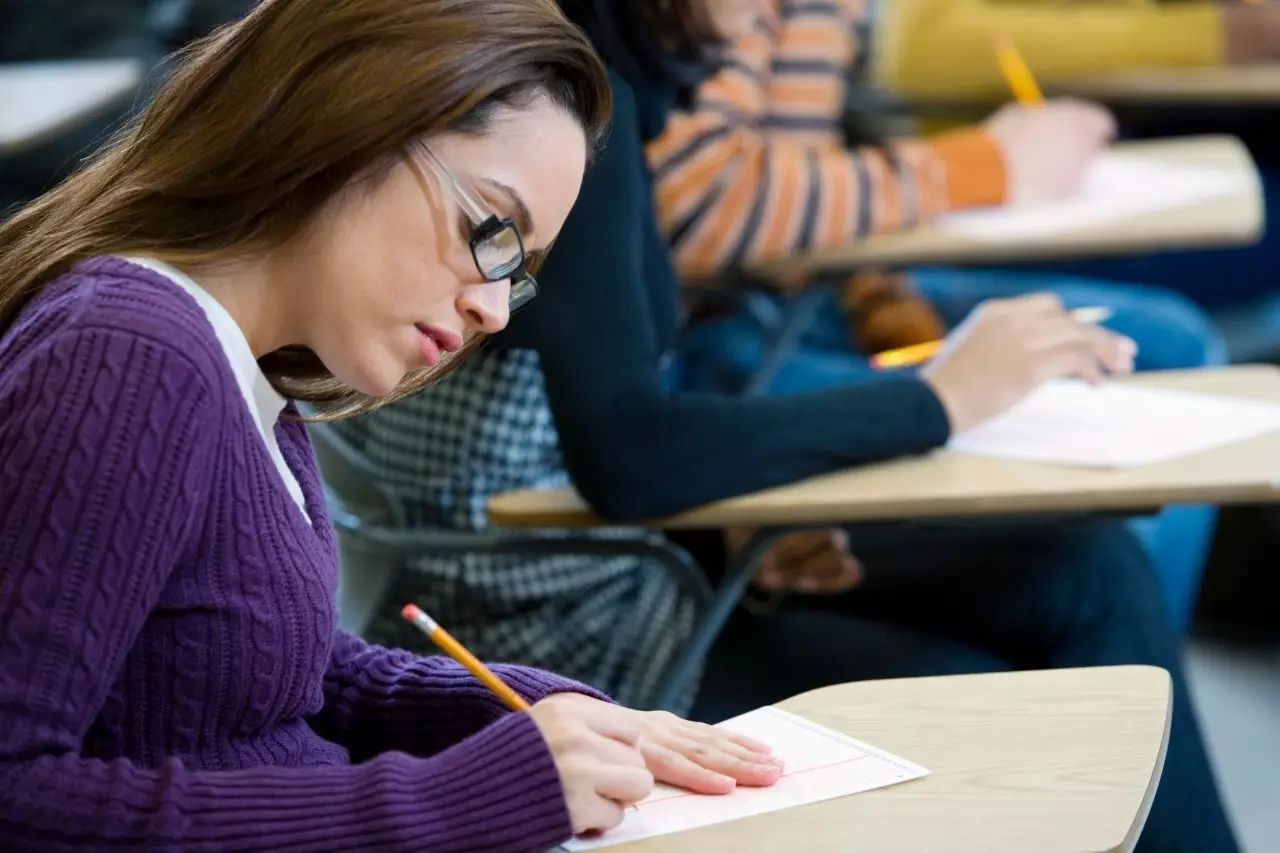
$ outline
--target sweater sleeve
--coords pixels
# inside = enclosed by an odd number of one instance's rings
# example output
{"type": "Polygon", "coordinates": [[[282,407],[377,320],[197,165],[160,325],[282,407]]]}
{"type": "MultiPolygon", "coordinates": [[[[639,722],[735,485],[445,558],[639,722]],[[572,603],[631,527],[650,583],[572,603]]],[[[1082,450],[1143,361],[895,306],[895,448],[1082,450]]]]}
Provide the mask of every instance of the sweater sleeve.
{"type": "Polygon", "coordinates": [[[586,177],[580,196],[541,272],[542,295],[516,318],[498,343],[537,350],[568,470],[585,499],[605,517],[627,520],[658,517],[726,497],[743,494],[868,461],[927,450],[945,443],[949,432],[945,411],[928,386],[914,374],[881,375],[854,386],[782,398],[743,398],[668,390],[658,365],[673,327],[677,281],[656,228],[633,96],[624,82],[614,75],[615,117],[609,142],[586,177]],[[656,316],[655,302],[667,299],[670,317],[656,316]]]}
{"type": "Polygon", "coordinates": [[[878,80],[901,95],[926,98],[977,96],[1008,98],[1008,89],[992,51],[992,38],[1001,34],[1012,39],[1041,83],[1051,83],[1064,78],[1131,68],[1213,66],[1223,64],[1223,17],[1219,3],[1201,0],[1173,3],[1144,0],[1061,4],[1034,0],[895,0],[883,6],[883,18],[876,31],[875,72],[878,80]]]}
{"type": "Polygon", "coordinates": [[[391,752],[359,766],[267,767],[216,771],[190,770],[176,757],[159,757],[150,765],[85,757],[79,751],[133,645],[206,505],[205,461],[221,420],[201,373],[175,348],[138,334],[111,329],[84,328],[51,336],[0,372],[0,849],[239,850],[434,849],[537,850],[562,841],[571,831],[553,760],[528,714],[510,714],[428,760],[391,752]],[[519,767],[519,773],[493,772],[499,766],[519,767]]]}
{"type": "Polygon", "coordinates": [[[646,147],[654,173],[658,216],[682,275],[688,278],[706,277],[731,267],[759,263],[803,252],[846,245],[865,236],[914,228],[949,210],[1000,203],[1005,195],[1005,166],[995,142],[981,129],[967,128],[930,138],[891,140],[881,145],[846,148],[838,127],[844,102],[846,69],[853,54],[854,12],[847,3],[784,4],[776,27],[765,25],[732,45],[720,68],[696,89],[689,108],[673,113],[663,133],[646,147]]]}
{"type": "MultiPolygon", "coordinates": [[[[422,657],[407,651],[373,645],[344,631],[337,631],[324,683],[325,709],[315,722],[317,731],[349,748],[354,761],[392,749],[428,757],[510,713],[504,703],[455,661],[441,656],[422,657]]],[[[530,704],[557,692],[579,692],[607,701],[607,697],[586,685],[534,668],[494,663],[490,668],[530,704]]]]}

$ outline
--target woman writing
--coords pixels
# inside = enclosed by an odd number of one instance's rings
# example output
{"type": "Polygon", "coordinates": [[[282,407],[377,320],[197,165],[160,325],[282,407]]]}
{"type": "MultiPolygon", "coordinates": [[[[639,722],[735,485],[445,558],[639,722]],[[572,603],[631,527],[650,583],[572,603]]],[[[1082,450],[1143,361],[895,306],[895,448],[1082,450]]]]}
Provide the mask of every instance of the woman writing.
{"type": "Polygon", "coordinates": [[[562,227],[609,111],[609,93],[598,59],[553,4],[539,0],[266,0],[242,22],[195,46],[151,107],[87,167],[0,227],[0,848],[545,850],[576,832],[609,827],[660,778],[708,792],[775,781],[779,769],[761,748],[674,718],[617,708],[585,686],[531,668],[499,667],[499,673],[534,707],[516,715],[452,662],[372,646],[335,629],[336,553],[309,444],[290,400],[310,400],[337,417],[423,387],[469,338],[502,330],[510,309],[537,292],[525,268],[562,227]]]}

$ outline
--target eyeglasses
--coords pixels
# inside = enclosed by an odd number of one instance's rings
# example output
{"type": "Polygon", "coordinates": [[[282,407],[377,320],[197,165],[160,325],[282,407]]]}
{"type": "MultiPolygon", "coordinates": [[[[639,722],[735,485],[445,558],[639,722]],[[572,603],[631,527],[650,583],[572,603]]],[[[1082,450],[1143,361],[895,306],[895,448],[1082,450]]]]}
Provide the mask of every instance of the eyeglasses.
{"type": "Polygon", "coordinates": [[[538,284],[526,267],[526,255],[521,236],[513,220],[497,216],[469,183],[453,174],[424,142],[414,141],[414,145],[436,172],[470,223],[469,247],[477,270],[488,281],[512,280],[508,311],[512,314],[529,303],[538,294],[538,284]]]}

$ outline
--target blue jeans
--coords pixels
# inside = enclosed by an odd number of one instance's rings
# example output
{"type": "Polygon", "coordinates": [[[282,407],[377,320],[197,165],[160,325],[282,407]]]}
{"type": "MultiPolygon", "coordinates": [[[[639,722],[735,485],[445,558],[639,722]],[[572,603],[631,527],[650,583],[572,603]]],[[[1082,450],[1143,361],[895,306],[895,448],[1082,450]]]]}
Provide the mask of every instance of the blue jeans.
{"type": "Polygon", "coordinates": [[[1208,763],[1181,665],[1179,641],[1160,602],[1157,583],[1143,549],[1126,525],[1112,520],[1061,523],[1027,519],[951,524],[936,522],[858,528],[856,542],[867,574],[861,586],[838,596],[795,596],[769,617],[737,613],[709,657],[694,717],[713,721],[826,684],[876,678],[1139,663],[1164,667],[1171,675],[1173,710],[1165,767],[1138,850],[1142,853],[1224,853],[1237,849],[1208,763]]]}
{"type": "MultiPolygon", "coordinates": [[[[1147,287],[1103,283],[1057,275],[995,270],[939,270],[915,272],[916,285],[933,303],[948,326],[957,325],[980,301],[1039,291],[1057,292],[1067,307],[1108,306],[1114,313],[1107,326],[1134,339],[1139,347],[1136,367],[1140,370],[1174,369],[1226,364],[1226,346],[1206,316],[1188,299],[1175,293],[1147,287]]],[[[755,294],[738,314],[691,327],[682,346],[681,383],[691,390],[742,391],[764,363],[772,344],[772,331],[786,309],[787,299],[755,294]]],[[[1133,528],[1152,556],[1173,623],[1184,632],[1190,622],[1216,519],[1216,510],[1207,506],[1170,507],[1154,517],[1132,520],[1133,528]]],[[[854,350],[834,292],[818,297],[819,301],[811,323],[760,392],[772,395],[795,394],[856,383],[871,371],[866,356],[854,350]]]]}

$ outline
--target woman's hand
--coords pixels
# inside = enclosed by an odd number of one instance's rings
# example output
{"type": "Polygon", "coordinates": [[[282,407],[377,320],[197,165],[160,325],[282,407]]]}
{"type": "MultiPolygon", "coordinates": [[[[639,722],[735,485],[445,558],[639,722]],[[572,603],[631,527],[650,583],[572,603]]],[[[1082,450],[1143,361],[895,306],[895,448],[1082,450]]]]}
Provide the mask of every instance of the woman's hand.
{"type": "Polygon", "coordinates": [[[1094,384],[1107,375],[1132,372],[1137,348],[1133,340],[1100,327],[1073,319],[1056,296],[1042,293],[1008,300],[991,300],[980,305],[949,335],[940,354],[921,369],[920,375],[928,382],[946,409],[953,433],[962,432],[1004,412],[1044,382],[1061,378],[1079,378],[1094,384]]]}
{"type": "Polygon", "coordinates": [[[575,834],[612,828],[622,821],[626,807],[646,797],[656,780],[703,794],[724,794],[741,784],[761,787],[773,784],[782,774],[782,764],[770,755],[768,747],[749,738],[703,724],[687,721],[667,712],[643,712],[617,706],[581,694],[559,693],[537,702],[529,712],[547,742],[558,770],[575,834]]]}
{"type": "Polygon", "coordinates": [[[987,120],[985,127],[1000,148],[1006,166],[1008,202],[1016,204],[1042,202],[1070,195],[1077,190],[1088,167],[1103,149],[1113,141],[1117,130],[1114,119],[1105,108],[1088,102],[1068,99],[1054,99],[1040,106],[1007,105],[987,120]]]}
{"type": "Polygon", "coordinates": [[[768,787],[782,776],[783,763],[771,755],[768,746],[745,736],[724,729],[686,720],[665,711],[632,711],[640,717],[640,736],[638,744],[647,767],[658,781],[706,794],[722,794],[730,792],[739,784],[755,787],[768,787]]]}
{"type": "MultiPolygon", "coordinates": [[[[838,594],[853,588],[864,578],[862,563],[851,553],[847,531],[837,528],[800,531],[779,537],[762,557],[753,584],[759,589],[772,593],[838,594]]],[[[754,531],[738,529],[726,532],[726,544],[730,551],[741,551],[754,531]]]]}
{"type": "Polygon", "coordinates": [[[565,693],[553,695],[538,702],[528,712],[546,741],[558,771],[574,834],[612,828],[622,821],[625,807],[646,797],[653,790],[654,776],[646,767],[639,745],[641,729],[636,712],[579,694],[565,693]]]}

